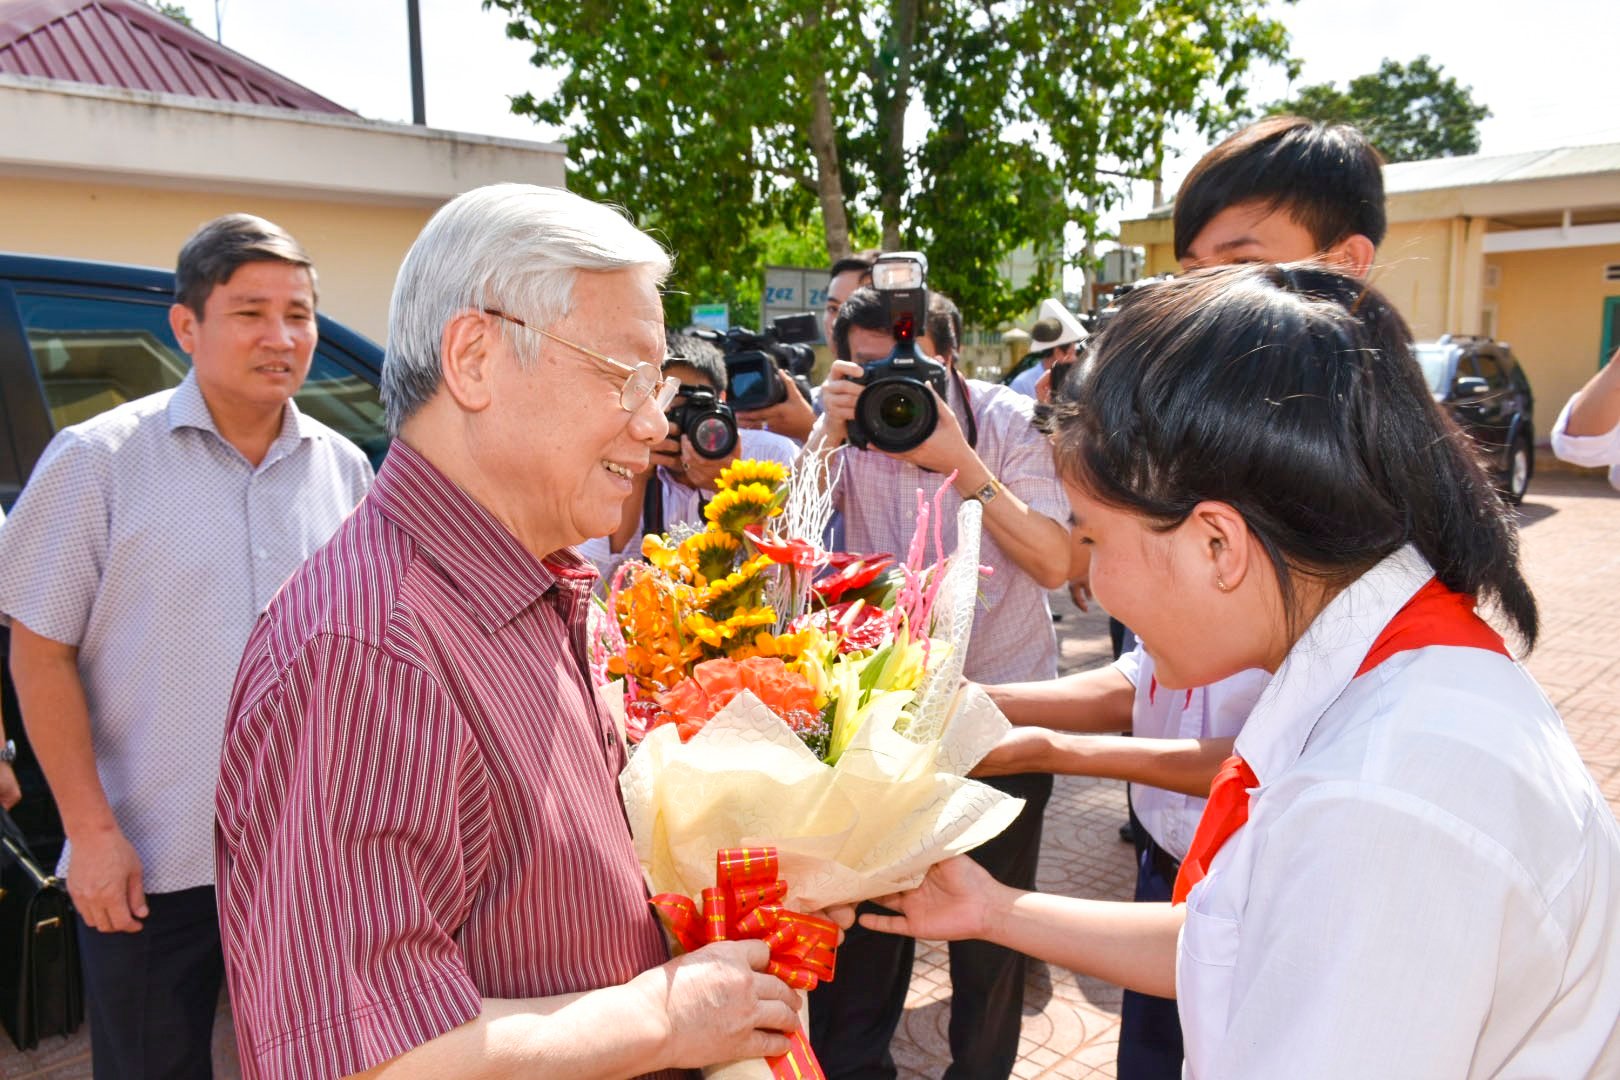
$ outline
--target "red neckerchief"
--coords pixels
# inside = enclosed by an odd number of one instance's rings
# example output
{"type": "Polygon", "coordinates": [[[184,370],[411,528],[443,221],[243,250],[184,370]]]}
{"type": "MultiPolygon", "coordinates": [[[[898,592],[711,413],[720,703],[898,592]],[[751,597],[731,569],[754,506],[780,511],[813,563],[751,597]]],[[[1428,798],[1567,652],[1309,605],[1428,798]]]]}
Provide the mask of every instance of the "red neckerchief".
{"type": "MultiPolygon", "coordinates": [[[[1357,678],[1398,653],[1438,645],[1478,648],[1511,657],[1501,637],[1476,614],[1474,597],[1451,590],[1434,577],[1399,611],[1378,636],[1355,674],[1357,678]]],[[[1194,884],[1203,879],[1220,848],[1248,819],[1249,791],[1259,785],[1256,775],[1242,758],[1234,754],[1224,762],[1212,785],[1210,795],[1187,856],[1182,863],[1173,889],[1172,904],[1184,903],[1194,884]]]]}

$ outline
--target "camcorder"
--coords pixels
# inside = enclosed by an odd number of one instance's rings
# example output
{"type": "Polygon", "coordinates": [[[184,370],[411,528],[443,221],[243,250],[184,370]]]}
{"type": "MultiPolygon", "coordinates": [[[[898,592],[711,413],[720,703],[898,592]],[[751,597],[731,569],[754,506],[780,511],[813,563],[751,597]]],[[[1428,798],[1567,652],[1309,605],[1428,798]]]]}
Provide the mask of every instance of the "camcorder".
{"type": "Polygon", "coordinates": [[[847,442],[859,448],[872,448],[891,453],[907,452],[923,443],[936,429],[939,411],[931,389],[944,399],[948,392],[948,371],[945,365],[919,352],[915,341],[925,328],[928,308],[925,256],[914,251],[881,254],[872,267],[872,285],[881,299],[895,345],[886,358],[867,364],[861,377],[853,380],[864,387],[857,399],[855,415],[847,427],[847,442]]]}
{"type": "Polygon", "coordinates": [[[712,388],[705,386],[682,386],[681,391],[683,399],[681,403],[668,411],[665,416],[691,443],[696,453],[705,458],[715,460],[727,457],[735,450],[739,440],[738,430],[733,410],[712,388]]]}
{"type": "Polygon", "coordinates": [[[806,403],[811,400],[809,377],[815,362],[814,352],[807,342],[815,341],[820,333],[815,313],[778,316],[764,333],[757,333],[747,328],[735,327],[722,334],[712,331],[703,336],[721,348],[725,356],[728,380],[728,398],[732,408],[739,411],[751,411],[771,407],[784,401],[789,391],[787,380],[793,380],[806,403]]]}

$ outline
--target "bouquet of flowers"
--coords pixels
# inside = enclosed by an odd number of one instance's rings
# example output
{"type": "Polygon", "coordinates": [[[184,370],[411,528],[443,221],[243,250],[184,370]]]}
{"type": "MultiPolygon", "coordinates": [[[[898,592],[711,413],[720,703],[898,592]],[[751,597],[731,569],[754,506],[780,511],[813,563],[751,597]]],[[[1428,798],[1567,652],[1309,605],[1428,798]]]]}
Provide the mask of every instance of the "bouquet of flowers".
{"type": "Polygon", "coordinates": [[[958,514],[958,551],[940,552],[939,503],[919,492],[917,537],[905,558],[826,552],[819,541],[831,512],[824,458],[809,453],[795,474],[771,462],[739,460],[723,471],[701,530],[645,537],[642,561],[622,565],[611,584],[606,615],[592,630],[592,661],[605,698],[635,745],[620,783],[639,859],[658,899],[715,895],[717,853],[769,847],[781,882],[774,907],[790,916],[915,886],[933,863],[983,844],[1012,823],[1023,803],[964,775],[1000,739],[1008,724],[978,687],[963,687],[960,675],[977,594],[980,505],[968,500],[958,514]]]}

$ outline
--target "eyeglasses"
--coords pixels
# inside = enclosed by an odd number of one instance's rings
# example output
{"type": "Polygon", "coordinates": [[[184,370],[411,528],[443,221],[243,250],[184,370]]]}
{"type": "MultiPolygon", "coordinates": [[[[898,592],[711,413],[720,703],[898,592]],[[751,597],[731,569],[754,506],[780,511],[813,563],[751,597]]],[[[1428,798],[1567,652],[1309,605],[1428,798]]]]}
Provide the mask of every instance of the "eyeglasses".
{"type": "Polygon", "coordinates": [[[644,362],[631,366],[577,344],[495,308],[483,308],[484,313],[541,335],[568,347],[602,364],[626,373],[626,379],[621,390],[619,402],[623,411],[635,413],[650,399],[654,399],[659,412],[665,412],[680,391],[680,381],[674,377],[663,377],[656,366],[644,362]]]}

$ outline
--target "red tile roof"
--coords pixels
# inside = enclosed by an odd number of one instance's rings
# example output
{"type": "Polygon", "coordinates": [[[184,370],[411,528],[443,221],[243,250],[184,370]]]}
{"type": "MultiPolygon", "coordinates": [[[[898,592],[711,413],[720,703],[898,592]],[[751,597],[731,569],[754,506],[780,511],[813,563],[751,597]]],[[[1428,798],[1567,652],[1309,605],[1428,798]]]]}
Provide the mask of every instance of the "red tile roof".
{"type": "Polygon", "coordinates": [[[0,0],[0,73],[44,77],[99,85],[190,96],[224,102],[255,104],[333,114],[354,115],[352,111],[231,50],[137,0],[0,0]]]}

